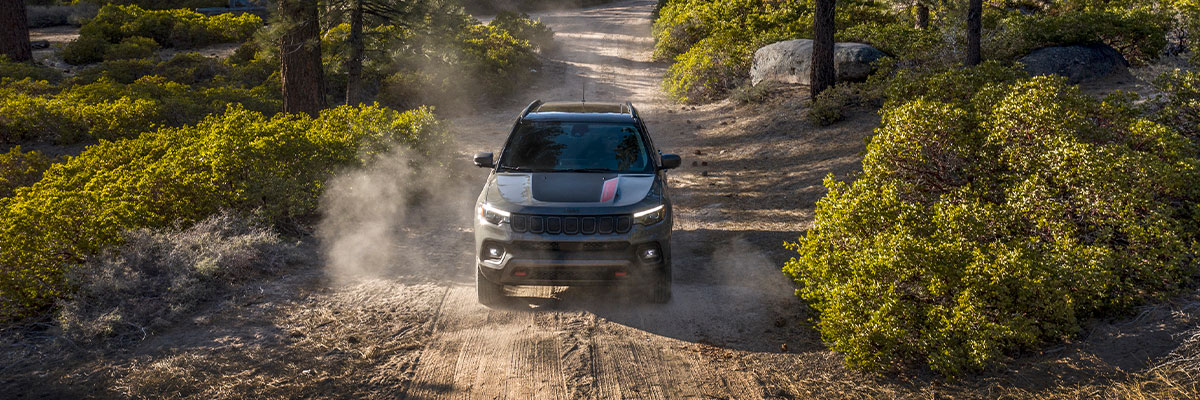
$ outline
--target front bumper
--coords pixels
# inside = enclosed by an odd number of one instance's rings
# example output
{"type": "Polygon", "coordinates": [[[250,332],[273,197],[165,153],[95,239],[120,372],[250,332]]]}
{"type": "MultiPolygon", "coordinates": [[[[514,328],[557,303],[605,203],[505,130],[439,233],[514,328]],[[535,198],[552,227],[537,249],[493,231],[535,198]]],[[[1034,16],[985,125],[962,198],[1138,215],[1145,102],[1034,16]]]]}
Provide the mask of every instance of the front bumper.
{"type": "Polygon", "coordinates": [[[510,285],[538,285],[565,286],[611,284],[625,282],[648,281],[670,269],[671,253],[670,249],[671,219],[649,226],[633,225],[628,233],[581,235],[515,232],[506,224],[498,226],[480,222],[477,217],[475,224],[476,265],[483,277],[494,283],[510,285]],[[497,260],[488,256],[488,247],[501,246],[504,255],[497,260]],[[647,259],[641,256],[645,249],[656,249],[658,257],[647,259]]]}

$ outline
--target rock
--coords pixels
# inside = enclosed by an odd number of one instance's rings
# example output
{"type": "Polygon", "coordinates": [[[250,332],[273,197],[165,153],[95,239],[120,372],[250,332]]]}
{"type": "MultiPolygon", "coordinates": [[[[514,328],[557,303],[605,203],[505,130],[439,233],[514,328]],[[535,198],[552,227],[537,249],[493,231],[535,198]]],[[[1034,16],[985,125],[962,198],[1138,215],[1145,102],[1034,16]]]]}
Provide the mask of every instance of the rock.
{"type": "MultiPolygon", "coordinates": [[[[795,39],[776,43],[765,46],[756,51],[751,71],[752,84],[756,85],[762,81],[767,80],[810,85],[812,40],[808,39],[795,39]]],[[[887,55],[883,52],[869,45],[860,43],[836,43],[834,54],[837,81],[861,81],[866,79],[872,71],[871,63],[887,55]]]]}
{"type": "Polygon", "coordinates": [[[1019,59],[1028,73],[1034,76],[1056,74],[1068,78],[1069,83],[1073,84],[1105,77],[1119,73],[1127,73],[1128,64],[1121,54],[1111,47],[1101,44],[1090,45],[1057,46],[1038,49],[1019,59]]]}
{"type": "Polygon", "coordinates": [[[30,44],[32,49],[46,49],[50,47],[50,42],[46,40],[38,40],[34,41],[31,41],[30,44]]]}

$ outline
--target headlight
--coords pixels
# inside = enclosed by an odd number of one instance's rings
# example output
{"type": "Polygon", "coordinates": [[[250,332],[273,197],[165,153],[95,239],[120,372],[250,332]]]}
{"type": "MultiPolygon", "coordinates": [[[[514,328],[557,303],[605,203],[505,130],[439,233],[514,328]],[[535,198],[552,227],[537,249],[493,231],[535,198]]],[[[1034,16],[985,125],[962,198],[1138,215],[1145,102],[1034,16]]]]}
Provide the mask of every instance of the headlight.
{"type": "Polygon", "coordinates": [[[658,206],[645,210],[634,213],[633,218],[635,224],[648,225],[652,225],[662,221],[665,216],[665,205],[658,205],[658,206]]]}
{"type": "Polygon", "coordinates": [[[508,223],[511,213],[496,208],[484,202],[479,208],[479,217],[481,221],[494,225],[500,225],[504,223],[508,223]]]}

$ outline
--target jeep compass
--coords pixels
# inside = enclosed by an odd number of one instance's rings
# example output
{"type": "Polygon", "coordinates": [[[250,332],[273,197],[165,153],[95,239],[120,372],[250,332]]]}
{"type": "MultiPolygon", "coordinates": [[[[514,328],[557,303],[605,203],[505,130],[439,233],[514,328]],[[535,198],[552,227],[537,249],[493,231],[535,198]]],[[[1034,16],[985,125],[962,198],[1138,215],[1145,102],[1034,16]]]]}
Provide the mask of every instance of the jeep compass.
{"type": "Polygon", "coordinates": [[[492,169],[475,206],[476,287],[479,303],[496,304],[505,300],[505,285],[542,285],[557,286],[615,284],[633,288],[654,303],[667,303],[671,295],[671,255],[672,207],[667,193],[666,170],[680,166],[680,156],[661,153],[656,149],[641,118],[631,103],[546,103],[535,101],[522,111],[496,160],[492,153],[478,153],[473,160],[477,166],[492,169]]]}

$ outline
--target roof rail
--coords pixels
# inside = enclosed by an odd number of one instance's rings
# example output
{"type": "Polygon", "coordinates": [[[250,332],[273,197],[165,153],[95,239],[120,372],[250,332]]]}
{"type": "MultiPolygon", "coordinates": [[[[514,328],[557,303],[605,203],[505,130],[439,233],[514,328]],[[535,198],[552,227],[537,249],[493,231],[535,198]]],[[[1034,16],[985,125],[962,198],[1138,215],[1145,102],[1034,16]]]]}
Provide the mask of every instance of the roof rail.
{"type": "Polygon", "coordinates": [[[543,104],[543,101],[539,99],[532,102],[523,110],[518,119],[523,119],[531,112],[539,106],[543,104]]]}
{"type": "Polygon", "coordinates": [[[631,102],[627,101],[624,105],[629,108],[630,113],[634,119],[640,119],[640,117],[636,109],[632,104],[631,102]]]}

